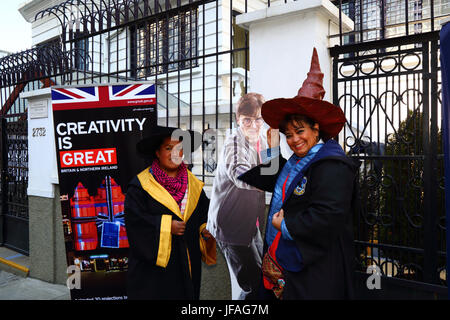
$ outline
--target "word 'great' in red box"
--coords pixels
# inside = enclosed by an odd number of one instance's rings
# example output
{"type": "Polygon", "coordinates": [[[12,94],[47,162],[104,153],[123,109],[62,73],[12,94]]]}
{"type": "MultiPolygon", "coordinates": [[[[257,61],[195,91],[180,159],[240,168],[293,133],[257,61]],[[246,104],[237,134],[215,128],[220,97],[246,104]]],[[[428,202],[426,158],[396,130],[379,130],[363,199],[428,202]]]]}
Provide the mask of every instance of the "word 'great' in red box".
{"type": "Polygon", "coordinates": [[[108,165],[117,164],[117,155],[116,148],[108,148],[104,149],[96,149],[82,150],[60,151],[60,158],[61,168],[83,167],[87,166],[108,165]]]}

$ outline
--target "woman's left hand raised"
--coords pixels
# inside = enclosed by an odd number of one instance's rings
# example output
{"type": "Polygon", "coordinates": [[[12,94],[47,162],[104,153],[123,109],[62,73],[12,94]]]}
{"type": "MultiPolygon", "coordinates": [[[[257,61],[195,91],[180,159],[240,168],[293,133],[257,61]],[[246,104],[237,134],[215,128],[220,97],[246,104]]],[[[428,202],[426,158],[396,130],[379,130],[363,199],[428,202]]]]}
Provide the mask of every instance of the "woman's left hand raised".
{"type": "Polygon", "coordinates": [[[267,131],[267,140],[269,148],[274,148],[279,146],[280,144],[280,139],[279,130],[277,129],[269,128],[267,131]]]}
{"type": "Polygon", "coordinates": [[[273,215],[272,220],[272,224],[277,230],[281,231],[281,224],[284,218],[284,212],[282,208],[281,210],[273,215]]]}

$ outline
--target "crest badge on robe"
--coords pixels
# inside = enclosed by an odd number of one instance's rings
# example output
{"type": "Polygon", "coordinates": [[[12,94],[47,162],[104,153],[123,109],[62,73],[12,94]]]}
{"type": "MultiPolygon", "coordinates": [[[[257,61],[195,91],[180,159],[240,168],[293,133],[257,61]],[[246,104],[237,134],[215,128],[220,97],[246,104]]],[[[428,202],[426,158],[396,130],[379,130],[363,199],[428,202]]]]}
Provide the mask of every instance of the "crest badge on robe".
{"type": "Polygon", "coordinates": [[[293,193],[296,195],[301,196],[305,193],[306,186],[307,182],[307,178],[305,177],[304,177],[301,182],[295,189],[293,193]]]}

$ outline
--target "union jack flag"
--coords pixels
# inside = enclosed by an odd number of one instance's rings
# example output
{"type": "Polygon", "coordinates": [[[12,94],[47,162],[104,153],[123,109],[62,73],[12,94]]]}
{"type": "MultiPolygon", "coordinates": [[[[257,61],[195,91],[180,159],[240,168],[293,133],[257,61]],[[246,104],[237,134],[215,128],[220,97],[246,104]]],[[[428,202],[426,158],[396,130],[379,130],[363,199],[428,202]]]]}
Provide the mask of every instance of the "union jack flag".
{"type": "Polygon", "coordinates": [[[78,109],[101,108],[133,106],[151,105],[156,104],[156,92],[154,84],[117,84],[115,85],[84,86],[74,87],[59,87],[52,88],[52,102],[53,110],[64,110],[78,109]]]}

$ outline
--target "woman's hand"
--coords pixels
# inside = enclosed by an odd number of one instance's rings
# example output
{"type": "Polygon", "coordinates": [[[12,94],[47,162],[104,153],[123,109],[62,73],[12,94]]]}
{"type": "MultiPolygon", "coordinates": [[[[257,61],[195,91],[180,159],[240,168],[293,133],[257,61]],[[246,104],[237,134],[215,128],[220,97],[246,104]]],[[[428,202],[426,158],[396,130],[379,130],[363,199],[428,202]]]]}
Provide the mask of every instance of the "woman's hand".
{"type": "Polygon", "coordinates": [[[267,140],[269,148],[271,148],[278,147],[280,144],[280,139],[279,130],[277,129],[269,128],[267,131],[267,140]]]}
{"type": "Polygon", "coordinates": [[[172,234],[181,236],[184,235],[185,230],[186,226],[186,223],[183,221],[172,220],[171,231],[172,234]]]}
{"type": "Polygon", "coordinates": [[[281,210],[273,215],[272,220],[272,225],[279,231],[281,231],[281,224],[284,218],[284,212],[282,208],[281,210]]]}

